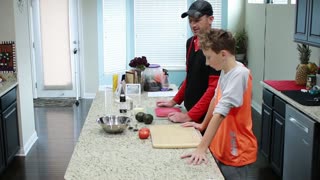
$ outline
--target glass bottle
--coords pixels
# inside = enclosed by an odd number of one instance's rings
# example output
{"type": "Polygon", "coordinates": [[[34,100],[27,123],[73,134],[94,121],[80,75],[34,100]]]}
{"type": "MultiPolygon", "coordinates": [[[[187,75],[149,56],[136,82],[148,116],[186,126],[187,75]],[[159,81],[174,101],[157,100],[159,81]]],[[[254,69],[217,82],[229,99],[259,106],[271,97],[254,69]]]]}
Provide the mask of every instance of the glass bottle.
{"type": "Polygon", "coordinates": [[[126,101],[125,86],[125,82],[124,78],[122,78],[123,80],[121,82],[121,86],[119,100],[120,104],[119,105],[119,109],[120,113],[127,113],[127,106],[126,101]]]}
{"type": "Polygon", "coordinates": [[[169,76],[168,71],[165,69],[163,69],[163,73],[164,73],[161,80],[161,86],[162,86],[161,90],[164,91],[168,91],[169,89],[169,78],[168,80],[169,76]]]}

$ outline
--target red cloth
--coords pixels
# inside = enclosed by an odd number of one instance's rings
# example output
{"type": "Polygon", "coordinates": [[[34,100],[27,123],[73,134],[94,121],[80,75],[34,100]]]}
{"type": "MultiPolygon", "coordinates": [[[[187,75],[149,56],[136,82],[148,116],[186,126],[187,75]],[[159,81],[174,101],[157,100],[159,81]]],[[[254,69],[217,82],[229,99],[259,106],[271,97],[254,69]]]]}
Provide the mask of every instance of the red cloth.
{"type": "Polygon", "coordinates": [[[157,117],[168,117],[168,114],[172,112],[181,112],[181,109],[176,107],[171,108],[167,107],[159,107],[155,108],[155,113],[157,117]]]}
{"type": "Polygon", "coordinates": [[[200,48],[199,44],[199,40],[197,36],[195,36],[194,41],[193,40],[195,52],[197,52],[200,48]]]}
{"type": "Polygon", "coordinates": [[[294,80],[264,80],[265,83],[269,85],[275,89],[279,91],[298,90],[304,89],[307,87],[302,85],[297,85],[294,80]]]}
{"type": "Polygon", "coordinates": [[[183,102],[184,98],[185,91],[186,85],[186,79],[185,79],[179,90],[173,99],[177,104],[181,104],[183,102]]]}

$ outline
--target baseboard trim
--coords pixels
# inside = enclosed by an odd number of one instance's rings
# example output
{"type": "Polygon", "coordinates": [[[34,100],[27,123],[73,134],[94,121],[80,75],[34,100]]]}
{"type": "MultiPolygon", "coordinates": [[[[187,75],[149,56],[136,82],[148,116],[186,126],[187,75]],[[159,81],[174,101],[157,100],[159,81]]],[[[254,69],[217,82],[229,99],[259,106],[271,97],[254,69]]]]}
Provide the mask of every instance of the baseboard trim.
{"type": "Polygon", "coordinates": [[[37,141],[38,137],[36,131],[35,131],[26,143],[25,146],[21,147],[20,148],[19,152],[15,155],[18,156],[27,156],[28,153],[32,147],[35,142],[37,141]]]}
{"type": "Polygon", "coordinates": [[[260,114],[261,114],[261,110],[262,106],[256,102],[257,101],[252,100],[252,105],[251,103],[252,108],[253,108],[260,114]]]}
{"type": "Polygon", "coordinates": [[[94,99],[95,98],[95,94],[93,93],[85,93],[83,98],[86,99],[94,99]]]}

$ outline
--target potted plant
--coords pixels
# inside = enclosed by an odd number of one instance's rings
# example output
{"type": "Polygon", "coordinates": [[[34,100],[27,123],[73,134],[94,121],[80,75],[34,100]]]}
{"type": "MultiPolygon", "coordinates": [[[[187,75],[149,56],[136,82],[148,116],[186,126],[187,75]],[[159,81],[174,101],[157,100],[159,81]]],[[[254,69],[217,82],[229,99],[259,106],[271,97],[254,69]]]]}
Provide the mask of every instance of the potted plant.
{"type": "Polygon", "coordinates": [[[148,68],[150,64],[148,62],[146,57],[144,56],[140,57],[136,57],[130,61],[129,66],[133,68],[134,76],[134,83],[137,83],[141,85],[141,90],[143,89],[144,81],[143,71],[144,71],[147,66],[148,68]]]}
{"type": "Polygon", "coordinates": [[[248,37],[247,33],[245,29],[242,30],[237,32],[236,32],[234,36],[236,43],[236,50],[235,48],[236,54],[236,60],[241,61],[239,62],[246,63],[244,62],[247,51],[248,41],[248,37]]]}

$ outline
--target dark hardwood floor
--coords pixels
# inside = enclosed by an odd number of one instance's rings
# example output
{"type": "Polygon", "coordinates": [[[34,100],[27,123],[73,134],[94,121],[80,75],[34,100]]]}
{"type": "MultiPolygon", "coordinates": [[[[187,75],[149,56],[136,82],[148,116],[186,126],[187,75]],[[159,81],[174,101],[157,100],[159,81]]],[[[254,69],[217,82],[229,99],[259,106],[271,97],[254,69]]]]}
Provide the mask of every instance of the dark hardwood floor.
{"type": "Polygon", "coordinates": [[[84,122],[92,102],[92,100],[81,99],[78,107],[75,106],[71,107],[39,107],[35,108],[35,122],[38,139],[26,157],[16,157],[6,170],[1,174],[0,179],[7,180],[59,180],[63,179],[67,167],[84,122]]]}
{"type": "MultiPolygon", "coordinates": [[[[6,170],[0,175],[0,180],[62,180],[64,176],[67,167],[84,122],[91,105],[92,100],[81,99],[78,107],[75,106],[71,107],[39,107],[35,108],[36,128],[38,139],[26,157],[16,157],[6,170]]],[[[268,180],[279,179],[274,173],[267,163],[264,157],[259,154],[257,162],[252,165],[250,173],[250,179],[268,180]]],[[[260,139],[260,129],[261,125],[259,112],[253,111],[254,125],[254,131],[258,139],[260,139]]]]}

